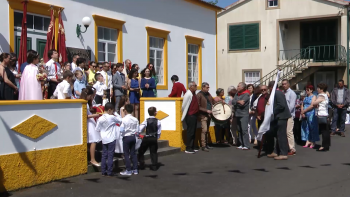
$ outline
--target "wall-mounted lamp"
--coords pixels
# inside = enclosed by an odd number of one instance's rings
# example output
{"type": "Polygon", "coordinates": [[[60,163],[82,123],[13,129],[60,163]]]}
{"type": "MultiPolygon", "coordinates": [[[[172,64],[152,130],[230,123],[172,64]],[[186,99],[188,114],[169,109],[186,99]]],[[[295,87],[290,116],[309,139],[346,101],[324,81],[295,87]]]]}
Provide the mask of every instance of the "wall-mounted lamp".
{"type": "Polygon", "coordinates": [[[77,24],[76,33],[77,33],[77,37],[79,37],[81,34],[86,32],[87,30],[87,29],[91,23],[91,19],[88,17],[84,17],[82,20],[82,22],[86,29],[84,30],[86,31],[82,31],[81,29],[81,25],[77,24]]]}

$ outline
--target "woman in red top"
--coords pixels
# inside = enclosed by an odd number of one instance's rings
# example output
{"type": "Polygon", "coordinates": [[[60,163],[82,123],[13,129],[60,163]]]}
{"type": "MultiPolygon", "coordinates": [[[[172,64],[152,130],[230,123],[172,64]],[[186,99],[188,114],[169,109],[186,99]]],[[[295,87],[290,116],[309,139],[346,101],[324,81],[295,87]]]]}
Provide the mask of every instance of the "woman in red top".
{"type": "Polygon", "coordinates": [[[186,93],[186,89],[182,83],[178,82],[179,79],[177,75],[173,75],[171,78],[172,83],[173,81],[173,85],[172,92],[167,96],[170,97],[180,97],[186,93]]]}

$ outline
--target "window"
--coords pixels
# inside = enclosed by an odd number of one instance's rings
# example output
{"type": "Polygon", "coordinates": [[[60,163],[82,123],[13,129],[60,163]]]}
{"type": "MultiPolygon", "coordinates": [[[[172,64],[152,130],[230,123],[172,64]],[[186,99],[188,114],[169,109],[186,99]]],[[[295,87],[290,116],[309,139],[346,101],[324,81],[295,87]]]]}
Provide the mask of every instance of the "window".
{"type": "Polygon", "coordinates": [[[278,0],[268,0],[268,7],[278,7],[278,0]]]}
{"type": "Polygon", "coordinates": [[[189,82],[192,81],[196,82],[198,84],[197,89],[201,91],[202,77],[202,44],[204,40],[204,39],[187,35],[185,36],[186,40],[186,69],[187,69],[186,84],[188,85],[189,82]]]}
{"type": "Polygon", "coordinates": [[[116,63],[117,61],[117,55],[116,57],[117,51],[117,43],[118,31],[119,30],[102,27],[98,27],[98,61],[101,62],[109,62],[116,63]]]}
{"type": "Polygon", "coordinates": [[[168,90],[168,36],[170,32],[171,31],[168,31],[151,27],[146,26],[147,36],[147,58],[146,60],[154,65],[158,79],[157,89],[160,90],[168,90]]]}
{"type": "MultiPolygon", "coordinates": [[[[27,13],[27,29],[32,30],[47,31],[50,24],[50,17],[45,17],[37,15],[27,13]]],[[[17,11],[15,12],[14,13],[14,26],[17,27],[22,27],[23,12],[19,12],[17,11]]]]}
{"type": "Polygon", "coordinates": [[[253,84],[258,81],[260,80],[260,78],[261,72],[259,71],[243,71],[243,75],[244,77],[243,81],[248,85],[249,84],[253,84]]]}
{"type": "Polygon", "coordinates": [[[198,77],[198,45],[190,44],[188,44],[188,82],[193,81],[199,84],[198,77]]]}
{"type": "Polygon", "coordinates": [[[164,39],[155,37],[151,37],[149,38],[150,48],[149,50],[150,56],[149,62],[154,65],[157,77],[158,77],[158,82],[159,84],[163,84],[164,82],[163,61],[163,55],[164,39]]]}
{"type": "Polygon", "coordinates": [[[98,15],[92,15],[94,21],[95,29],[94,27],[95,33],[95,62],[109,61],[114,63],[123,61],[123,26],[125,23],[125,21],[117,20],[119,19],[110,18],[98,15]]]}
{"type": "Polygon", "coordinates": [[[231,25],[229,25],[229,41],[228,46],[230,51],[239,50],[251,50],[260,49],[260,24],[258,23],[254,23],[252,24],[231,25]]]}

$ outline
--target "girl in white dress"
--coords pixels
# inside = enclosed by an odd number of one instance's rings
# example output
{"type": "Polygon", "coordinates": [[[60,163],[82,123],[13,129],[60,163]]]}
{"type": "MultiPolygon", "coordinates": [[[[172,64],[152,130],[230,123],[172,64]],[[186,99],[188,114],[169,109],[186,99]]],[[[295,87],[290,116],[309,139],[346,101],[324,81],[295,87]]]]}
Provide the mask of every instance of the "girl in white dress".
{"type": "Polygon", "coordinates": [[[81,94],[80,99],[84,99],[88,101],[87,108],[87,121],[88,139],[88,143],[90,143],[90,155],[91,159],[90,163],[95,166],[100,166],[100,164],[95,160],[95,156],[96,144],[101,141],[101,137],[99,132],[95,131],[96,123],[94,119],[94,118],[99,117],[99,114],[92,114],[90,111],[90,106],[92,106],[92,102],[94,98],[95,94],[95,89],[91,87],[87,87],[83,89],[81,94]]]}
{"type": "MultiPolygon", "coordinates": [[[[117,136],[115,149],[115,153],[123,153],[123,142],[122,137],[120,133],[119,126],[117,130],[117,135],[115,136],[117,136]]],[[[124,110],[124,106],[127,104],[129,104],[129,101],[127,97],[122,97],[120,100],[118,108],[120,109],[120,114],[121,118],[124,118],[125,116],[124,110]]],[[[117,114],[116,112],[115,115],[117,114]]]]}

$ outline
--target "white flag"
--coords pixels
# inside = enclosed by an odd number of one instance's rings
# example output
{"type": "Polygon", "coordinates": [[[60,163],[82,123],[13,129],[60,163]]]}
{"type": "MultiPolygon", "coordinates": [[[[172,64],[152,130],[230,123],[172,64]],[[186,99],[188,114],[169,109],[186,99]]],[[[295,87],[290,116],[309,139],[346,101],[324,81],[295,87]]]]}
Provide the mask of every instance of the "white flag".
{"type": "Polygon", "coordinates": [[[271,92],[269,100],[266,105],[265,110],[264,120],[261,126],[260,126],[257,138],[257,140],[261,141],[262,137],[266,132],[270,130],[270,122],[273,121],[274,117],[273,112],[274,99],[275,93],[280,76],[281,71],[278,71],[276,78],[275,83],[271,92]]]}

